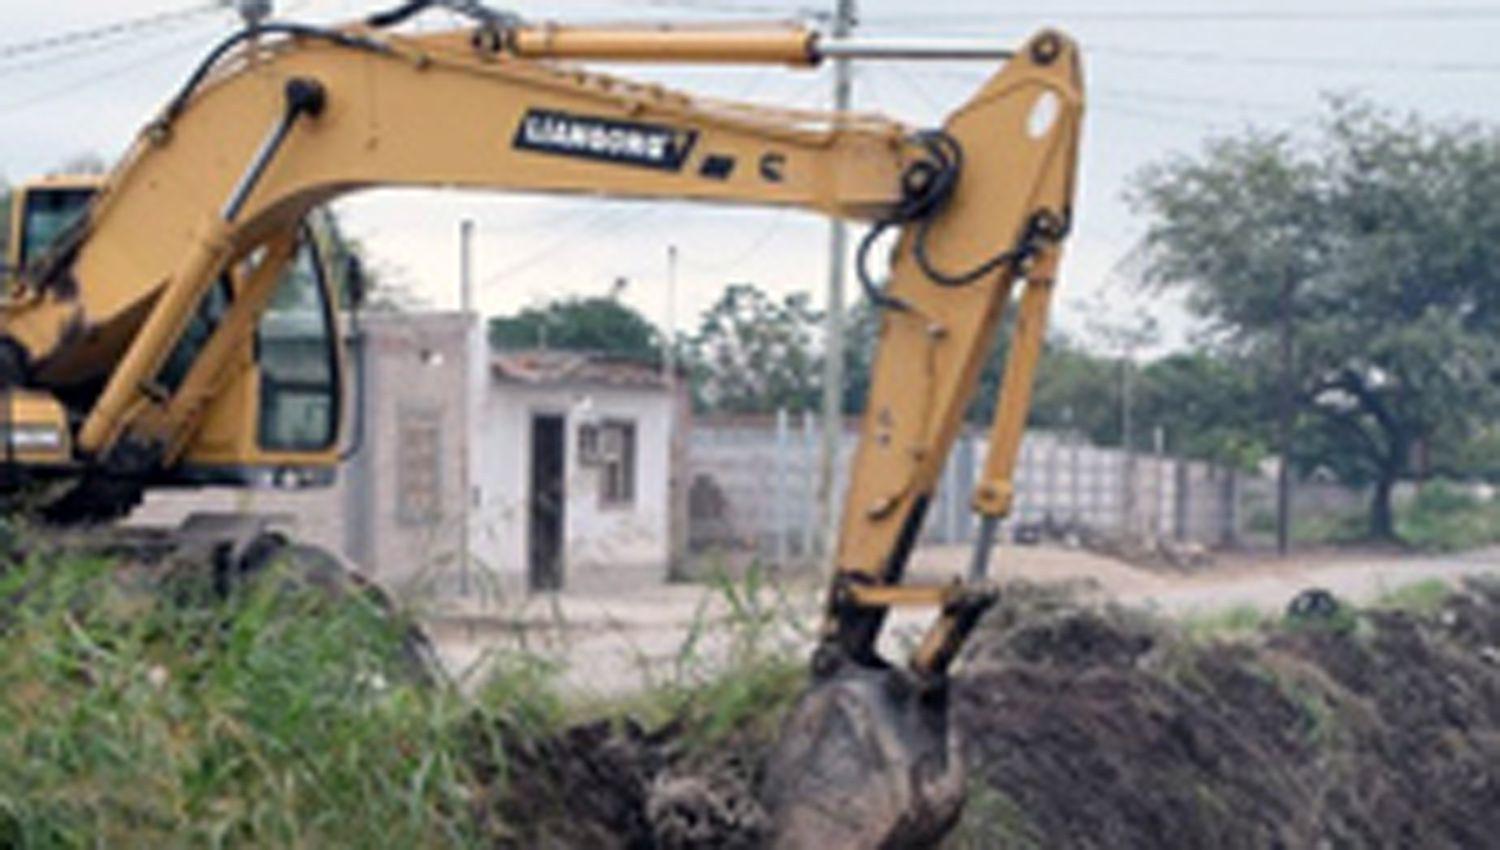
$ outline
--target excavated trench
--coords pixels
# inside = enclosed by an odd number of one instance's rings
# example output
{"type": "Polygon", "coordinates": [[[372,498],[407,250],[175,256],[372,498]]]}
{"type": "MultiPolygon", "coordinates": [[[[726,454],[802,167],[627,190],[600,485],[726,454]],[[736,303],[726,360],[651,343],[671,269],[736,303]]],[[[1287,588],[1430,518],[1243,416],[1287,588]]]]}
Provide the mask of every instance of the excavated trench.
{"type": "MultiPolygon", "coordinates": [[[[1492,845],[1500,830],[1500,583],[1472,583],[1431,612],[1319,610],[1234,639],[1190,638],[1180,628],[1126,611],[1081,604],[1055,592],[1016,587],[989,618],[955,687],[954,710],[967,735],[972,788],[965,817],[948,848],[1377,847],[1469,848],[1492,845]]],[[[537,743],[494,729],[475,729],[484,741],[474,751],[505,754],[480,766],[488,781],[476,804],[502,848],[753,848],[763,845],[766,823],[753,792],[768,741],[744,739],[716,752],[694,752],[682,725],[651,731],[621,721],[592,724],[537,743]]]]}

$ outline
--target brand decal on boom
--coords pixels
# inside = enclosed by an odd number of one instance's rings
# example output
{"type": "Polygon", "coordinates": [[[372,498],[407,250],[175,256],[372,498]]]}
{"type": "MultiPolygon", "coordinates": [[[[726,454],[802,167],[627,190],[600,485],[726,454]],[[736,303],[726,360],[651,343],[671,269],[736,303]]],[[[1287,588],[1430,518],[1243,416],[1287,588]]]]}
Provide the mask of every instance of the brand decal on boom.
{"type": "Polygon", "coordinates": [[[697,132],[656,124],[621,121],[551,110],[531,109],[523,117],[513,141],[513,148],[671,171],[680,171],[696,140],[697,132]]]}

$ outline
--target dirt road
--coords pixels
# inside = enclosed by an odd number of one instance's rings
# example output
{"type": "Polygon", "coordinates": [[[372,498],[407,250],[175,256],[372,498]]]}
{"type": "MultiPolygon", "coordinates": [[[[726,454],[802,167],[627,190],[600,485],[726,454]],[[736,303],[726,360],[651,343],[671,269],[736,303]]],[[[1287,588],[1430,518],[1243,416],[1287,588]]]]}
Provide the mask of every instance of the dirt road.
{"type": "MultiPolygon", "coordinates": [[[[1081,551],[1039,548],[1002,550],[995,569],[997,577],[1044,582],[1080,581],[1096,584],[1101,593],[1125,604],[1147,608],[1174,616],[1207,613],[1245,605],[1267,611],[1281,610],[1300,590],[1317,586],[1354,601],[1367,601],[1400,587],[1430,579],[1456,581],[1466,576],[1500,572],[1500,549],[1451,555],[1419,556],[1388,553],[1330,552],[1296,555],[1284,561],[1271,557],[1240,556],[1221,560],[1221,564],[1195,573],[1142,569],[1081,551]]],[[[967,549],[945,547],[921,551],[916,555],[917,571],[931,575],[959,569],[968,559],[967,549]]]]}
{"type": "MultiPolygon", "coordinates": [[[[817,622],[821,580],[803,575],[765,589],[753,600],[731,600],[723,592],[696,585],[651,586],[628,592],[544,595],[486,608],[448,608],[433,618],[429,626],[445,663],[455,676],[470,684],[481,677],[493,652],[525,649],[557,664],[563,686],[572,693],[606,697],[669,681],[688,681],[707,672],[732,646],[732,635],[743,635],[746,621],[761,624],[757,639],[795,648],[808,647],[817,622]]],[[[1142,569],[1077,550],[1005,547],[996,555],[993,575],[1000,580],[1086,583],[1104,597],[1174,617],[1202,615],[1247,605],[1268,612],[1280,611],[1300,590],[1319,586],[1351,601],[1367,601],[1404,586],[1431,579],[1455,583],[1468,576],[1500,572],[1500,549],[1450,556],[1405,556],[1386,553],[1317,553],[1282,561],[1241,557],[1194,574],[1142,569]]],[[[944,578],[958,574],[967,562],[968,550],[957,546],[919,549],[913,563],[913,577],[944,578]]],[[[927,619],[922,614],[905,613],[893,618],[886,649],[896,654],[919,633],[927,619]]]]}

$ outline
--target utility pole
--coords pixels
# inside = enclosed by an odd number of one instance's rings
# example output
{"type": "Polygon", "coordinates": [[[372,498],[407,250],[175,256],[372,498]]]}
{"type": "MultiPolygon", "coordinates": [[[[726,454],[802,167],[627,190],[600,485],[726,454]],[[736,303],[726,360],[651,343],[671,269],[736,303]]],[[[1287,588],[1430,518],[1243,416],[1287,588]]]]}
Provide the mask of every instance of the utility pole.
{"type": "Polygon", "coordinates": [[[1294,354],[1293,307],[1294,285],[1289,275],[1282,285],[1280,296],[1280,342],[1281,376],[1278,398],[1278,432],[1280,458],[1277,483],[1277,552],[1282,557],[1289,555],[1292,487],[1290,464],[1294,425],[1294,354]]]}
{"type": "MultiPolygon", "coordinates": [[[[847,241],[846,225],[842,220],[834,219],[830,229],[829,277],[825,325],[825,353],[822,404],[823,427],[819,475],[819,503],[823,514],[817,552],[830,566],[834,557],[833,544],[837,537],[840,512],[837,470],[843,429],[842,392],[844,377],[844,318],[847,241]]],[[[841,118],[850,109],[852,97],[852,73],[849,58],[842,57],[834,59],[834,110],[841,118]]],[[[855,0],[838,0],[831,35],[835,40],[848,38],[855,23],[855,0]]]]}
{"type": "Polygon", "coordinates": [[[667,274],[665,324],[665,341],[663,353],[663,372],[672,387],[676,387],[676,358],[675,345],[676,323],[676,300],[678,269],[678,248],[674,243],[667,247],[667,274]]]}
{"type": "MultiPolygon", "coordinates": [[[[474,427],[474,408],[471,396],[477,391],[475,375],[476,359],[487,349],[482,337],[482,330],[469,325],[479,321],[474,314],[472,246],[475,226],[473,220],[463,219],[460,225],[460,293],[461,321],[465,323],[463,383],[461,395],[459,438],[459,458],[461,473],[461,492],[459,545],[460,595],[467,600],[470,593],[471,579],[471,509],[475,501],[472,449],[475,442],[471,438],[471,432],[474,427]],[[470,349],[476,346],[480,348],[480,355],[470,349]]],[[[487,374],[482,365],[477,367],[480,374],[487,374]]]]}
{"type": "Polygon", "coordinates": [[[687,481],[687,434],[690,428],[691,404],[677,375],[676,336],[676,306],[679,251],[674,243],[667,248],[667,298],[665,322],[665,343],[663,355],[663,376],[670,398],[669,410],[668,539],[668,580],[684,580],[687,576],[686,563],[689,517],[687,481]]]}
{"type": "Polygon", "coordinates": [[[473,302],[472,245],[475,226],[473,220],[465,219],[460,223],[460,310],[466,315],[472,312],[474,308],[473,302]]]}

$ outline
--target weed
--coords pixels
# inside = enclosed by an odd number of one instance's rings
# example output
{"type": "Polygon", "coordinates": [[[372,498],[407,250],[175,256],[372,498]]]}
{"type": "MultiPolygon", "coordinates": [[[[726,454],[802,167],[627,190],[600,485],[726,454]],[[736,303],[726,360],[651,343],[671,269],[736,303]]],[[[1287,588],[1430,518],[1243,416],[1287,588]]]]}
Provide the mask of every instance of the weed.
{"type": "Polygon", "coordinates": [[[1253,605],[1244,604],[1208,613],[1195,613],[1183,619],[1181,625],[1183,631],[1192,640],[1198,642],[1214,639],[1244,637],[1260,631],[1274,619],[1253,605]]]}
{"type": "Polygon", "coordinates": [[[1438,613],[1453,594],[1453,589],[1441,579],[1432,578],[1403,585],[1382,594],[1370,607],[1377,609],[1398,610],[1426,616],[1438,613]]]}
{"type": "MultiPolygon", "coordinates": [[[[261,581],[212,604],[134,584],[104,561],[35,558],[5,572],[7,652],[0,656],[0,826],[0,846],[23,848],[118,846],[288,847],[297,846],[478,846],[470,809],[470,761],[458,732],[476,708],[449,689],[419,686],[404,676],[406,625],[360,596],[337,598],[281,580],[261,581]]],[[[481,710],[499,712],[538,728],[557,715],[545,686],[546,670],[520,664],[499,666],[480,696],[481,710]]]]}
{"type": "Polygon", "coordinates": [[[701,601],[688,632],[675,657],[671,681],[660,684],[644,695],[649,714],[687,721],[691,746],[707,750],[731,737],[762,741],[774,737],[776,723],[806,683],[805,663],[797,649],[805,644],[800,618],[781,589],[761,565],[752,565],[739,580],[721,571],[709,577],[709,591],[701,601]]]}

